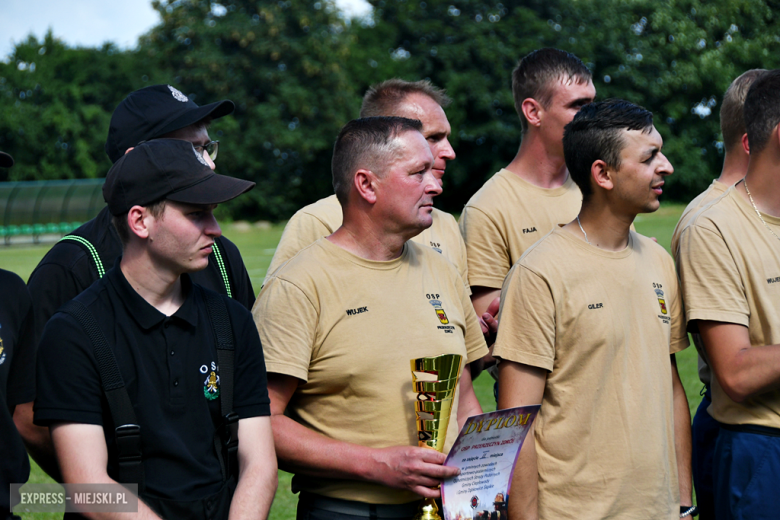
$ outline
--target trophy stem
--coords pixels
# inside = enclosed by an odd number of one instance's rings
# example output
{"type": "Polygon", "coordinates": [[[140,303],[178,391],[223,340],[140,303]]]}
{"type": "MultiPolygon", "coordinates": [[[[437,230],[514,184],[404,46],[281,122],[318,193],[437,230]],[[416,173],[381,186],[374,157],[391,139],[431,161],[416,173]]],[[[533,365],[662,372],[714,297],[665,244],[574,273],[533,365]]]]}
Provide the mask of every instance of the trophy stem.
{"type": "Polygon", "coordinates": [[[442,517],[438,513],[438,507],[434,499],[428,498],[423,501],[419,509],[417,514],[413,520],[442,520],[442,517]]]}
{"type": "MultiPolygon", "coordinates": [[[[418,442],[419,446],[443,452],[448,427],[454,399],[460,377],[462,356],[455,354],[446,354],[438,356],[411,360],[411,366],[414,390],[418,393],[415,407],[417,418],[418,442]],[[433,376],[432,380],[418,380],[417,372],[433,376]]],[[[435,499],[424,499],[413,520],[442,520],[435,499]]]]}

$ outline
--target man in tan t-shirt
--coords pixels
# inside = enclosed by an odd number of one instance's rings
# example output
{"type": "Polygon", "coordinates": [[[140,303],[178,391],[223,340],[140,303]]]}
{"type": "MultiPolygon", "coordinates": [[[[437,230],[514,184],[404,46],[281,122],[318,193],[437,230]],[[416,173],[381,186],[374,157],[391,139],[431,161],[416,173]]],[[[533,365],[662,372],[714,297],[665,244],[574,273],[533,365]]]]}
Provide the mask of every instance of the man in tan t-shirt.
{"type": "Polygon", "coordinates": [[[763,73],[752,83],[744,103],[744,115],[750,152],[748,168],[745,178],[698,213],[681,233],[678,262],[686,306],[689,330],[700,332],[714,376],[711,382],[712,403],[707,412],[721,424],[714,455],[714,487],[716,519],[775,519],[780,509],[780,402],[780,244],[780,100],[780,69],[763,73]]]}
{"type": "MultiPolygon", "coordinates": [[[[430,147],[434,160],[432,171],[441,184],[448,160],[455,159],[455,153],[448,139],[451,129],[444,110],[451,101],[444,91],[434,86],[427,80],[409,82],[399,79],[391,79],[373,86],[365,93],[359,117],[392,116],[403,117],[420,120],[423,125],[422,132],[430,147]]],[[[266,280],[284,263],[304,248],[320,238],[332,234],[342,223],[342,209],[335,194],[304,207],[296,212],[287,224],[268,269],[266,280]]],[[[434,208],[432,214],[433,224],[413,238],[417,243],[434,248],[457,267],[467,287],[467,263],[465,247],[455,219],[449,214],[434,208]]]]}
{"type": "Polygon", "coordinates": [[[334,188],[343,209],[343,224],[331,235],[314,242],[273,273],[261,291],[253,311],[263,344],[269,379],[273,430],[280,467],[294,473],[293,491],[301,490],[298,518],[339,517],[409,518],[415,514],[420,497],[438,497],[441,479],[454,476],[458,470],[442,466],[445,454],[418,447],[410,359],[450,353],[463,355],[463,369],[444,448],[449,449],[466,417],[482,412],[473,390],[469,364],[488,352],[465,287],[455,267],[440,254],[409,239],[431,225],[432,199],[443,189],[431,169],[434,162],[419,121],[392,117],[378,117],[353,120],[343,128],[334,147],[333,164],[334,188]]]}
{"type": "Polygon", "coordinates": [[[526,249],[559,224],[570,222],[580,209],[581,197],[579,189],[569,176],[564,159],[562,141],[564,128],[582,106],[593,101],[596,94],[589,70],[575,55],[555,49],[547,48],[531,52],[521,60],[512,75],[512,87],[515,106],[521,122],[522,140],[517,154],[510,164],[490,178],[465,206],[459,221],[467,252],[469,284],[472,291],[472,301],[478,316],[482,316],[499,295],[504,278],[526,249]]]}
{"type": "MultiPolygon", "coordinates": [[[[744,101],[750,85],[766,70],[762,69],[754,69],[744,73],[734,80],[725,92],[720,111],[720,123],[725,153],[721,174],[705,191],[692,200],[683,212],[673,234],[671,245],[672,254],[677,258],[680,234],[697,212],[727,191],[729,187],[744,177],[748,167],[749,155],[743,110],[744,101]]],[[[694,417],[692,427],[692,462],[694,486],[700,515],[699,520],[711,520],[715,518],[712,471],[713,467],[713,454],[719,430],[718,423],[708,414],[707,409],[711,403],[711,394],[710,390],[711,374],[699,333],[693,333],[692,338],[698,353],[698,374],[706,390],[694,417]]]]}
{"type": "Polygon", "coordinates": [[[510,519],[678,519],[684,512],[679,504],[691,507],[690,462],[690,415],[673,354],[688,346],[677,279],[671,257],[656,242],[629,229],[636,215],[657,210],[664,180],[674,170],[661,151],[663,140],[653,125],[651,113],[629,102],[614,100],[584,106],[566,128],[563,141],[568,169],[584,196],[582,208],[574,221],[553,230],[530,248],[510,272],[502,290],[499,332],[493,355],[499,359],[499,409],[542,403],[532,439],[521,450],[510,491],[509,512],[510,519]]]}
{"type": "Polygon", "coordinates": [[[679,236],[684,228],[697,211],[726,192],[728,188],[744,177],[747,170],[749,159],[749,150],[743,113],[744,101],[751,84],[767,70],[763,69],[753,69],[744,73],[735,79],[726,90],[720,110],[720,124],[725,152],[722,170],[719,177],[712,182],[709,187],[690,202],[683,212],[675,228],[671,242],[671,253],[676,256],[679,243],[679,236]]]}

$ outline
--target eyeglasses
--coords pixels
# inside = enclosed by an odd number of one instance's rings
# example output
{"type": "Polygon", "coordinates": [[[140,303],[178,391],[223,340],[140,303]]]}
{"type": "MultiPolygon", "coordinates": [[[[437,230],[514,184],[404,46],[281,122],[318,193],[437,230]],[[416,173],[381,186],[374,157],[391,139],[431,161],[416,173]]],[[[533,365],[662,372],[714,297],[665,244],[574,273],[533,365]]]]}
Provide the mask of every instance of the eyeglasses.
{"type": "Polygon", "coordinates": [[[196,151],[201,154],[205,151],[208,154],[212,161],[215,161],[217,157],[219,148],[219,141],[210,141],[202,145],[193,145],[196,151]]]}

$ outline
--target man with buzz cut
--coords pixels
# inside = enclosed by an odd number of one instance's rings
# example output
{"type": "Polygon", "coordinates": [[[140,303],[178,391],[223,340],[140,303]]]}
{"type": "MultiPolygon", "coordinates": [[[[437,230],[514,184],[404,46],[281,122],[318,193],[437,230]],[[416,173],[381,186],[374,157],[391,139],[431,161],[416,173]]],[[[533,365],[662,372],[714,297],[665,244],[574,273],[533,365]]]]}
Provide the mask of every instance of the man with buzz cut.
{"type": "MultiPolygon", "coordinates": [[[[200,106],[171,85],[153,85],[130,93],[117,107],[111,118],[105,149],[112,163],[116,163],[127,151],[143,142],[159,138],[171,138],[190,142],[213,169],[219,142],[210,140],[208,130],[210,122],[234,112],[233,101],[226,100],[200,106]]],[[[74,298],[110,270],[122,253],[122,242],[112,224],[109,208],[104,208],[96,217],[87,222],[55,244],[39,263],[27,281],[35,308],[36,330],[40,333],[51,316],[65,303],[74,298]]],[[[216,240],[206,268],[192,274],[193,281],[201,286],[232,297],[250,309],[256,297],[238,248],[226,238],[220,236],[216,240]]],[[[15,417],[32,456],[44,470],[56,479],[58,474],[47,430],[33,427],[32,406],[17,406],[15,417]]]]}
{"type": "Polygon", "coordinates": [[[688,346],[674,262],[660,245],[630,229],[637,214],[657,211],[664,180],[674,169],[661,151],[663,140],[654,126],[651,112],[623,100],[612,100],[586,105],[565,128],[563,143],[567,169],[583,194],[582,209],[572,222],[556,227],[531,247],[509,273],[501,294],[500,326],[493,355],[499,359],[499,409],[542,403],[530,440],[524,444],[516,465],[510,493],[509,516],[513,519],[590,519],[619,518],[671,520],[696,514],[691,505],[690,462],[690,417],[687,400],[677,370],[674,354],[688,346]]]}
{"type": "Polygon", "coordinates": [[[678,254],[678,266],[683,289],[689,331],[700,333],[713,375],[711,382],[712,402],[707,411],[721,425],[713,457],[715,515],[716,519],[775,519],[780,509],[780,402],[780,282],[780,205],[780,69],[764,73],[753,82],[744,101],[744,117],[750,154],[745,178],[696,214],[681,233],[678,254]]]}
{"type": "Polygon", "coordinates": [[[465,206],[460,218],[460,227],[466,246],[471,297],[478,316],[484,316],[490,306],[499,295],[505,276],[524,251],[557,225],[571,221],[580,209],[582,195],[567,171],[562,146],[563,129],[581,107],[593,101],[596,94],[589,69],[574,55],[557,49],[543,48],[532,52],[522,58],[512,74],[512,92],[522,131],[522,140],[517,154],[510,164],[492,176],[465,206]]]}
{"type": "MultiPolygon", "coordinates": [[[[744,73],[734,80],[725,92],[720,111],[720,123],[725,153],[721,174],[704,192],[697,196],[684,210],[674,231],[671,243],[671,251],[677,260],[679,240],[682,231],[699,210],[726,192],[728,188],[744,177],[747,171],[749,160],[749,153],[743,109],[745,98],[752,83],[766,71],[762,69],[754,69],[744,73]]],[[[700,380],[705,386],[703,397],[694,417],[692,427],[692,461],[694,486],[701,520],[711,520],[715,518],[713,486],[713,454],[719,431],[718,422],[711,417],[707,411],[711,403],[711,371],[699,333],[693,333],[692,338],[698,353],[698,372],[700,380]]]]}
{"type": "MultiPolygon", "coordinates": [[[[208,519],[266,518],[276,489],[277,473],[262,347],[250,313],[240,303],[194,283],[189,274],[205,269],[221,231],[212,213],[217,204],[233,199],[255,186],[252,182],[215,174],[201,153],[185,140],[159,139],[140,144],[117,161],[108,173],[103,192],[124,252],[107,274],[59,310],[46,325],[38,348],[35,423],[50,428],[64,483],[137,483],[140,500],[136,518],[197,518],[208,519]]],[[[90,518],[117,518],[113,513],[92,514],[90,518]]]]}
{"type": "MultiPolygon", "coordinates": [[[[394,116],[420,120],[423,126],[422,132],[430,147],[434,160],[432,172],[441,185],[448,160],[455,159],[455,153],[448,140],[451,129],[444,110],[451,102],[443,90],[436,87],[426,80],[410,82],[399,79],[391,79],[370,87],[364,96],[359,117],[394,116]]],[[[336,231],[342,223],[342,210],[335,194],[300,209],[288,222],[269,267],[266,279],[281,265],[311,243],[336,231]]],[[[455,218],[433,207],[432,214],[433,224],[412,239],[417,243],[434,248],[457,267],[467,285],[467,264],[465,248],[455,218]]]]}
{"type": "Polygon", "coordinates": [[[487,354],[487,347],[462,280],[455,266],[433,249],[410,240],[432,225],[433,198],[443,190],[433,168],[435,162],[419,121],[395,117],[372,117],[350,121],[341,131],[335,143],[332,162],[333,184],[343,212],[343,224],[332,234],[309,245],[273,273],[261,291],[253,311],[266,356],[274,438],[280,467],[293,473],[292,491],[300,491],[298,519],[411,518],[416,513],[420,497],[438,497],[441,480],[457,474],[457,469],[442,466],[446,454],[418,446],[410,359],[450,354],[462,355],[462,372],[447,433],[445,452],[450,448],[467,417],[482,412],[473,389],[469,363],[487,354]]]}

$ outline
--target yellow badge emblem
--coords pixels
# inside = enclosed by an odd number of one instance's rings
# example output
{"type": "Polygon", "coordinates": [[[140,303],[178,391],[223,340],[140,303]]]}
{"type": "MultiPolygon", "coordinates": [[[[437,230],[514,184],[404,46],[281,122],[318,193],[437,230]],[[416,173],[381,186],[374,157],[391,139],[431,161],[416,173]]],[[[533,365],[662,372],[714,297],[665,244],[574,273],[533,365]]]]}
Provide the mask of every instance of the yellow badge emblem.
{"type": "Polygon", "coordinates": [[[449,324],[449,321],[445,312],[442,307],[441,301],[436,299],[432,299],[434,300],[429,300],[429,302],[434,308],[437,316],[439,320],[442,324],[449,324]]]}
{"type": "Polygon", "coordinates": [[[219,376],[216,375],[215,371],[211,371],[210,375],[207,378],[204,382],[204,395],[207,399],[212,400],[218,398],[219,394],[219,376]]]}
{"type": "Polygon", "coordinates": [[[663,315],[667,315],[668,313],[665,301],[664,292],[660,289],[655,289],[655,292],[663,315]]]}

